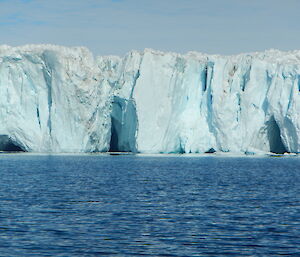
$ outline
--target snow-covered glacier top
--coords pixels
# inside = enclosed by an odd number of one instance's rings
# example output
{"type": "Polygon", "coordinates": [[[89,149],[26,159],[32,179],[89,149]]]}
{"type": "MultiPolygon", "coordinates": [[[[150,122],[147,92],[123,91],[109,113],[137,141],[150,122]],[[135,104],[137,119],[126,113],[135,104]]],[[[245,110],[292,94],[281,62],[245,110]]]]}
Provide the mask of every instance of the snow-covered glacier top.
{"type": "Polygon", "coordinates": [[[129,151],[147,153],[201,153],[218,151],[240,153],[273,152],[300,152],[300,51],[283,52],[276,50],[230,56],[210,55],[194,52],[184,54],[168,53],[147,49],[141,52],[131,51],[123,58],[112,56],[93,57],[89,50],[81,47],[71,48],[49,45],[29,45],[20,47],[0,46],[0,151],[18,147],[27,151],[46,152],[129,151]]]}

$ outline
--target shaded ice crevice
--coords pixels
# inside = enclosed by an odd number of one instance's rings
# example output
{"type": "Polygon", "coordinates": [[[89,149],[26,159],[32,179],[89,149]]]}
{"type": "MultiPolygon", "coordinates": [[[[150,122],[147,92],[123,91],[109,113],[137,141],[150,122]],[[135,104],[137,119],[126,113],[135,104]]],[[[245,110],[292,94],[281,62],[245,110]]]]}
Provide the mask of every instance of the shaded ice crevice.
{"type": "Polygon", "coordinates": [[[25,152],[25,151],[22,145],[17,142],[10,137],[11,136],[5,135],[0,135],[0,151],[11,152],[25,152]]]}
{"type": "Polygon", "coordinates": [[[135,101],[133,97],[134,91],[138,80],[140,76],[140,71],[141,65],[143,58],[141,58],[139,62],[138,69],[133,77],[129,98],[123,97],[119,95],[113,96],[111,116],[111,135],[109,152],[131,152],[135,153],[138,152],[137,147],[136,139],[137,135],[138,124],[138,120],[135,101]]]}
{"type": "Polygon", "coordinates": [[[274,116],[272,116],[270,120],[267,123],[267,136],[269,141],[270,151],[270,152],[280,154],[284,154],[282,153],[288,152],[282,140],[281,136],[281,132],[279,127],[275,119],[274,120],[274,116]]]}
{"type": "Polygon", "coordinates": [[[126,100],[126,99],[115,96],[113,100],[112,110],[111,117],[111,136],[110,147],[109,152],[137,152],[136,142],[137,124],[137,117],[135,104],[133,99],[126,100]]]}

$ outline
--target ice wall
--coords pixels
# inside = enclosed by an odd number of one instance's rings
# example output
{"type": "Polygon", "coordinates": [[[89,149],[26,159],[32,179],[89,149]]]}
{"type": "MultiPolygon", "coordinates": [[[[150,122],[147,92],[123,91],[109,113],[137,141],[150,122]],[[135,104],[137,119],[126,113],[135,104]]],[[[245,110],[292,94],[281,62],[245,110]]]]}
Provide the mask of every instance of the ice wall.
{"type": "Polygon", "coordinates": [[[183,55],[160,52],[147,49],[143,52],[130,52],[115,69],[115,82],[116,88],[115,95],[122,99],[130,101],[135,104],[137,121],[136,140],[136,149],[143,153],[199,153],[217,151],[242,153],[265,152],[271,151],[278,153],[300,151],[300,115],[300,52],[296,51],[287,53],[274,50],[267,51],[263,53],[243,54],[236,56],[211,56],[193,52],[183,55]]]}
{"type": "Polygon", "coordinates": [[[123,58],[112,56],[94,58],[86,48],[70,48],[48,45],[33,45],[13,48],[8,46],[0,46],[0,150],[19,148],[26,151],[49,152],[126,151],[148,153],[198,153],[218,151],[239,153],[272,152],[300,152],[300,51],[286,52],[271,50],[265,52],[227,56],[208,55],[194,52],[183,55],[172,53],[165,53],[148,49],[142,52],[132,51],[123,58]]]}
{"type": "Polygon", "coordinates": [[[90,52],[84,48],[68,48],[48,45],[42,46],[35,45],[14,48],[7,46],[0,46],[0,136],[7,138],[17,146],[26,151],[43,152],[74,152],[105,151],[109,149],[110,131],[110,106],[111,86],[102,77],[99,69],[90,52]]]}

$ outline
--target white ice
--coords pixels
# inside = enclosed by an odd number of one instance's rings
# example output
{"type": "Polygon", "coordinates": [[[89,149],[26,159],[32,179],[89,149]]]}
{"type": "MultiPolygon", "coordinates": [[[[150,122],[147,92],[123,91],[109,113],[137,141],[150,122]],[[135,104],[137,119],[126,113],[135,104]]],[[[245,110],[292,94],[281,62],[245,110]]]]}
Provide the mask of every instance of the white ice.
{"type": "Polygon", "coordinates": [[[192,52],[185,55],[161,52],[147,49],[142,52],[132,51],[123,58],[112,56],[94,58],[86,48],[70,48],[48,45],[31,45],[20,47],[0,46],[0,141],[2,136],[9,137],[12,142],[27,151],[40,152],[69,152],[114,151],[131,151],[145,153],[203,153],[209,151],[240,153],[283,152],[300,153],[300,51],[285,52],[270,50],[265,52],[227,56],[208,55],[192,52]]]}

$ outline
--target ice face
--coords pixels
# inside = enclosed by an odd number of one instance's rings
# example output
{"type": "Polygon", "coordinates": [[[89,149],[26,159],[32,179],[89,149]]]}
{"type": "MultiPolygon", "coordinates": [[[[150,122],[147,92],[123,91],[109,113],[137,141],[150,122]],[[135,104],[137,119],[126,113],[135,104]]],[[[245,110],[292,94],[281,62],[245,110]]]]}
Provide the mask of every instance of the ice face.
{"type": "Polygon", "coordinates": [[[300,112],[300,98],[299,94],[300,86],[300,51],[286,53],[272,50],[263,53],[245,54],[234,56],[212,56],[196,53],[182,55],[171,53],[164,53],[152,50],[146,50],[141,53],[131,51],[121,62],[120,68],[115,71],[119,75],[115,82],[117,86],[114,94],[125,100],[129,100],[135,104],[137,121],[136,140],[136,150],[143,153],[198,153],[218,151],[244,153],[267,152],[271,151],[278,153],[300,151],[299,138],[300,120],[298,116],[300,112]]]}
{"type": "Polygon", "coordinates": [[[110,132],[110,103],[111,87],[107,82],[102,80],[100,71],[90,52],[84,48],[70,48],[51,46],[27,46],[15,48],[3,46],[0,49],[0,135],[6,135],[23,150],[39,152],[72,152],[105,151],[109,148],[110,132]]]}
{"type": "Polygon", "coordinates": [[[286,52],[271,50],[261,53],[243,54],[235,56],[223,56],[209,55],[191,52],[185,55],[160,52],[148,49],[142,52],[132,51],[123,58],[112,56],[94,58],[86,48],[70,48],[47,45],[15,47],[0,46],[0,150],[14,146],[26,151],[53,152],[129,151],[147,153],[201,153],[218,151],[240,153],[275,152],[300,152],[300,92],[300,51],[286,52]]]}

